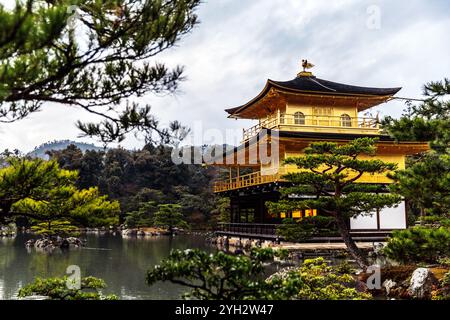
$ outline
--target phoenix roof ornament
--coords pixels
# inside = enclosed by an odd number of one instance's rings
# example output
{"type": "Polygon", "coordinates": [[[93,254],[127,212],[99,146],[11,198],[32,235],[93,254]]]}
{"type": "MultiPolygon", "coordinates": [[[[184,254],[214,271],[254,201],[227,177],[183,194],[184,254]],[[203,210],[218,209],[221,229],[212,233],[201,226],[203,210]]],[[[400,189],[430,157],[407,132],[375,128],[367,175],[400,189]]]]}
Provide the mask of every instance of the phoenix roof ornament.
{"type": "Polygon", "coordinates": [[[307,61],[309,60],[303,59],[302,58],[302,62],[303,72],[306,72],[306,69],[310,69],[314,67],[314,64],[313,64],[309,62],[307,61]]]}
{"type": "Polygon", "coordinates": [[[300,77],[310,77],[314,75],[309,71],[306,70],[314,67],[314,64],[313,64],[307,61],[309,60],[303,59],[302,58],[301,65],[303,69],[303,70],[298,73],[297,76],[300,77]]]}

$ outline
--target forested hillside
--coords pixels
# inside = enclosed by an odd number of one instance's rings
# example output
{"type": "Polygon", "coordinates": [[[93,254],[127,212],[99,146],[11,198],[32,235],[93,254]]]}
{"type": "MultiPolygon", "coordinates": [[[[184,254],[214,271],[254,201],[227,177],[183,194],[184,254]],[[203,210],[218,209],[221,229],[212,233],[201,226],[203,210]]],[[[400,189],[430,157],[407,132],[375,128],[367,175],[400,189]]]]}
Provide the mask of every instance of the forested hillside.
{"type": "Polygon", "coordinates": [[[152,202],[157,204],[174,203],[181,205],[184,214],[188,222],[194,227],[207,227],[217,219],[217,214],[226,205],[212,193],[211,184],[218,172],[216,168],[210,166],[194,165],[175,165],[171,159],[171,147],[147,145],[141,150],[131,151],[121,148],[110,149],[106,151],[94,150],[83,151],[75,145],[69,145],[66,149],[49,151],[48,155],[59,163],[61,168],[79,171],[78,188],[85,188],[98,186],[102,194],[106,194],[112,199],[119,200],[121,208],[121,221],[123,222],[128,213],[138,211],[145,203],[152,202]]]}

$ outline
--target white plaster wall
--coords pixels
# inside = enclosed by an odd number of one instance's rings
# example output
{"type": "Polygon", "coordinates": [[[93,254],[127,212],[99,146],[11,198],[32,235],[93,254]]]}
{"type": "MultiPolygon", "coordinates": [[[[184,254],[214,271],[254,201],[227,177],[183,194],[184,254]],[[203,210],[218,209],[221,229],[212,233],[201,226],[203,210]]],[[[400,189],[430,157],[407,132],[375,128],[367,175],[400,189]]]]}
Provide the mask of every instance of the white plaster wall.
{"type": "Polygon", "coordinates": [[[352,230],[355,229],[377,229],[377,221],[376,212],[371,215],[366,214],[362,215],[359,215],[358,217],[350,219],[350,227],[352,230]]]}
{"type": "MultiPolygon", "coordinates": [[[[397,207],[391,208],[385,208],[380,211],[380,229],[406,229],[405,203],[403,200],[397,207]]],[[[377,229],[377,218],[375,212],[372,216],[366,215],[361,215],[356,218],[350,218],[350,226],[352,230],[365,229],[377,229]]]]}
{"type": "Polygon", "coordinates": [[[380,229],[406,229],[405,201],[403,201],[395,208],[384,208],[380,213],[380,229]]]}

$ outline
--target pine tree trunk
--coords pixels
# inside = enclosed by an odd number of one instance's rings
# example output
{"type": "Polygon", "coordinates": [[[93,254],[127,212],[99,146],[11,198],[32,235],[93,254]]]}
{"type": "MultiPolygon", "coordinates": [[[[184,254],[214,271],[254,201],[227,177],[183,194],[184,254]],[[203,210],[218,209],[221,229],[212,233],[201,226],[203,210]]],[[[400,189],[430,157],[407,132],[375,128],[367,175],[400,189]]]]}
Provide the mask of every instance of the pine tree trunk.
{"type": "Polygon", "coordinates": [[[423,207],[421,207],[420,210],[420,225],[424,225],[425,223],[424,219],[425,215],[425,211],[423,207]]]}
{"type": "Polygon", "coordinates": [[[356,262],[361,268],[365,269],[369,266],[367,260],[362,253],[352,238],[346,221],[341,215],[337,214],[335,217],[338,229],[344,242],[346,245],[347,249],[351,255],[356,261],[356,262]]]}

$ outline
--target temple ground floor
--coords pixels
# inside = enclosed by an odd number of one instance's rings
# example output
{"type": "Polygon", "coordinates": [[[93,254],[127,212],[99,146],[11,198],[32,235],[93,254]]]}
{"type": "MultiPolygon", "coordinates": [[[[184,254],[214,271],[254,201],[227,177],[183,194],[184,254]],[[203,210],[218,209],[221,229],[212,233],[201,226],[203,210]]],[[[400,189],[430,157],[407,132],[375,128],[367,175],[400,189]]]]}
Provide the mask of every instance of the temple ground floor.
{"type": "MultiPolygon", "coordinates": [[[[275,202],[279,200],[282,195],[277,191],[279,186],[273,184],[263,186],[231,191],[221,194],[230,198],[230,207],[231,209],[229,222],[220,224],[217,231],[218,235],[243,237],[252,239],[264,239],[271,240],[279,238],[276,233],[277,226],[281,223],[284,218],[288,218],[299,219],[310,216],[322,215],[320,210],[313,209],[305,210],[300,210],[278,214],[272,214],[267,210],[266,202],[271,201],[275,202]]],[[[378,210],[348,220],[348,224],[355,241],[383,241],[394,230],[401,229],[405,229],[407,225],[407,218],[405,202],[403,200],[397,207],[378,210]]],[[[315,237],[309,242],[337,242],[341,241],[341,237],[315,237]]]]}

